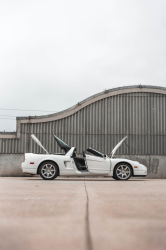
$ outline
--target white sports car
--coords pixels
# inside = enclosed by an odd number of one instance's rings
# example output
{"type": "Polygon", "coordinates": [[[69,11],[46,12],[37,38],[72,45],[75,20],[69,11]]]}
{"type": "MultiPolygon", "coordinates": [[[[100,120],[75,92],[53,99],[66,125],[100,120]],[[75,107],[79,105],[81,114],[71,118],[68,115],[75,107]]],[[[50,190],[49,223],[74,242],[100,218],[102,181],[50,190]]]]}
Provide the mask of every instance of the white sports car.
{"type": "Polygon", "coordinates": [[[128,180],[131,176],[140,177],[145,177],[147,174],[147,167],[139,163],[139,162],[126,159],[117,158],[113,158],[116,151],[127,137],[127,136],[120,141],[111,152],[111,158],[106,155],[99,152],[89,147],[86,151],[83,151],[83,157],[76,157],[76,147],[70,147],[64,142],[57,137],[58,136],[53,135],[58,144],[60,148],[64,150],[64,154],[49,154],[46,149],[42,146],[41,142],[32,134],[31,136],[38,145],[43,148],[46,154],[41,154],[25,153],[25,160],[22,164],[22,169],[24,173],[39,174],[45,180],[52,180],[58,176],[77,176],[81,177],[92,176],[108,176],[112,177],[116,180],[128,180]]]}

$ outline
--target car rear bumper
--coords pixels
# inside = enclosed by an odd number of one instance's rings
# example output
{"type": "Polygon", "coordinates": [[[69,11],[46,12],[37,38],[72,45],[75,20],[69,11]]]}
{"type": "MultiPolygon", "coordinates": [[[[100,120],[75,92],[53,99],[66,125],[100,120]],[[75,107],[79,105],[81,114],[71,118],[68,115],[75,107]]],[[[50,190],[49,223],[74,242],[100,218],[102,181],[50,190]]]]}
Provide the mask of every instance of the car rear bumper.
{"type": "Polygon", "coordinates": [[[23,173],[27,173],[36,175],[36,170],[34,169],[25,169],[24,168],[23,173]]]}
{"type": "Polygon", "coordinates": [[[21,165],[23,173],[36,174],[37,174],[37,172],[36,168],[28,168],[27,165],[26,161],[21,164],[21,165]]]}

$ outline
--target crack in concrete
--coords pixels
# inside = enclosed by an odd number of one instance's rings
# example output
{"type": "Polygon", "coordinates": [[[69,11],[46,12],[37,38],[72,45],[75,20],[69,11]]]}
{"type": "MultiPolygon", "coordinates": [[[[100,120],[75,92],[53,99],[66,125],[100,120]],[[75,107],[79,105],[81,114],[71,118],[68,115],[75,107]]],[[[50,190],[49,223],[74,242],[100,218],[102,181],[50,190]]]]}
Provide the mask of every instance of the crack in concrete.
{"type": "Polygon", "coordinates": [[[93,250],[91,235],[90,230],[89,215],[89,198],[87,188],[86,189],[85,176],[84,178],[84,182],[85,190],[87,198],[86,210],[85,223],[85,228],[86,242],[86,246],[87,246],[86,250],[93,250]]]}

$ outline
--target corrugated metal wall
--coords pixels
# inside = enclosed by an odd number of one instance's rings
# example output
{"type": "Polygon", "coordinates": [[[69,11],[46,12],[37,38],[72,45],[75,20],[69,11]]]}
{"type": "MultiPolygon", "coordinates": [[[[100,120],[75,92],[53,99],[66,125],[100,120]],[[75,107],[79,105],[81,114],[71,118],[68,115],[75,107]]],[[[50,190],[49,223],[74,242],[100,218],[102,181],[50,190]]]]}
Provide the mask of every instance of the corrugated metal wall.
{"type": "Polygon", "coordinates": [[[59,148],[51,133],[55,134],[71,146],[76,146],[79,154],[84,150],[90,146],[104,153],[109,154],[114,146],[125,136],[129,135],[126,141],[127,145],[123,144],[117,153],[122,154],[158,155],[166,155],[166,95],[151,93],[138,93],[131,93],[112,96],[93,103],[74,114],[66,118],[51,122],[31,124],[21,124],[21,139],[0,139],[0,153],[23,153],[28,152],[39,153],[43,153],[43,150],[29,138],[29,128],[30,130],[30,134],[33,133],[38,137],[46,149],[51,153],[60,152],[59,148]]]}

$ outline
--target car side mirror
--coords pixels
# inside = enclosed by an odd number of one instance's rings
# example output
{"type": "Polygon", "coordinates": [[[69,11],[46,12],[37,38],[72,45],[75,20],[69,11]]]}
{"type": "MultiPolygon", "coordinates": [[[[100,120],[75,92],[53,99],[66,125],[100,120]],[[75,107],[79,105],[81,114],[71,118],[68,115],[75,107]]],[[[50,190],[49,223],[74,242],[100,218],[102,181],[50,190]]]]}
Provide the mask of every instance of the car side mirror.
{"type": "Polygon", "coordinates": [[[106,154],[104,154],[104,158],[106,158],[106,154]]]}

